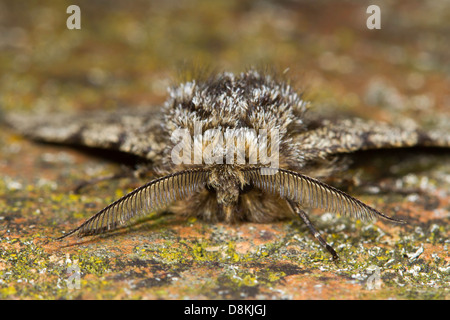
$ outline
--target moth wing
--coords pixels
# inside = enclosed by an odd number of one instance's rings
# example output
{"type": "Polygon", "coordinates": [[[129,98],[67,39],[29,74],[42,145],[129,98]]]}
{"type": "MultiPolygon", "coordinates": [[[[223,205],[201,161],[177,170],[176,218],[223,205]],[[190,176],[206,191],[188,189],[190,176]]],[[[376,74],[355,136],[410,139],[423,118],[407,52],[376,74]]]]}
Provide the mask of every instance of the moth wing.
{"type": "Polygon", "coordinates": [[[66,144],[121,151],[151,160],[163,149],[162,137],[162,116],[159,108],[128,108],[117,112],[101,111],[93,111],[80,114],[40,114],[32,115],[14,113],[5,115],[4,122],[22,134],[34,140],[52,143],[66,144]]]}
{"type": "Polygon", "coordinates": [[[395,126],[385,123],[367,120],[357,119],[346,119],[333,122],[331,121],[325,121],[319,126],[311,130],[302,133],[296,136],[294,141],[298,144],[306,159],[323,158],[335,154],[348,153],[361,150],[412,147],[419,146],[442,147],[450,147],[450,130],[423,131],[414,127],[395,126]]]}

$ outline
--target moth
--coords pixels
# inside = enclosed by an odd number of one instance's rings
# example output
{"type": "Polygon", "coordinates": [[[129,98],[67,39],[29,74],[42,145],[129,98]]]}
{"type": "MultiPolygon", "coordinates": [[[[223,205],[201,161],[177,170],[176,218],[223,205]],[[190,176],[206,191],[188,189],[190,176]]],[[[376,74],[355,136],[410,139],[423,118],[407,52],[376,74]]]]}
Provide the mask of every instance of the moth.
{"type": "Polygon", "coordinates": [[[319,180],[318,177],[330,175],[336,170],[336,156],[362,150],[421,146],[450,147],[450,134],[436,131],[425,132],[419,129],[359,119],[323,119],[308,116],[310,107],[286,80],[272,74],[251,69],[239,74],[224,72],[193,80],[169,88],[169,97],[160,109],[128,109],[111,113],[91,113],[76,116],[64,114],[27,116],[10,114],[6,116],[6,121],[26,136],[41,141],[116,150],[137,156],[145,160],[149,169],[158,171],[159,177],[146,183],[100,210],[77,227],[57,239],[62,239],[74,234],[83,237],[102,233],[117,228],[135,217],[166,208],[179,215],[200,218],[210,222],[222,221],[233,223],[244,221],[266,223],[281,219],[298,217],[303,221],[316,239],[331,255],[334,260],[339,258],[336,251],[327,243],[312,223],[306,212],[307,208],[321,208],[325,211],[347,215],[361,219],[379,217],[399,224],[404,221],[386,215],[348,194],[319,180]],[[175,140],[173,132],[184,133],[184,138],[175,140]],[[268,154],[276,156],[276,161],[266,162],[268,154]],[[276,132],[275,139],[267,132],[276,132]]]}

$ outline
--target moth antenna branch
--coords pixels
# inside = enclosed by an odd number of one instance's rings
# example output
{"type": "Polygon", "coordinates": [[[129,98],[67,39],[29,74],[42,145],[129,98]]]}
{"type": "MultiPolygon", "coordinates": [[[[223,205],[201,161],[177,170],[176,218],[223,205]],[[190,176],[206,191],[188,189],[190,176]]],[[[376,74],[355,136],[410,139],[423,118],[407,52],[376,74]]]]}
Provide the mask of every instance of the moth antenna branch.
{"type": "Polygon", "coordinates": [[[351,196],[340,190],[326,184],[318,180],[293,171],[282,169],[275,170],[273,174],[263,175],[260,168],[252,168],[244,170],[244,174],[257,188],[270,193],[278,194],[281,198],[311,207],[316,208],[321,208],[332,212],[364,219],[365,218],[381,217],[387,220],[398,223],[405,223],[405,221],[393,218],[382,213],[359,200],[351,196]]]}
{"type": "Polygon", "coordinates": [[[143,209],[147,212],[159,209],[170,204],[174,200],[171,195],[171,192],[175,193],[178,190],[173,190],[174,188],[178,189],[180,196],[178,199],[186,198],[205,186],[209,175],[209,169],[198,168],[184,170],[155,179],[125,195],[104,208],[92,216],[79,226],[60,237],[56,238],[57,241],[76,233],[81,237],[100,233],[110,230],[115,229],[118,225],[122,225],[132,218],[143,213],[143,209]],[[177,184],[173,183],[177,180],[177,184]]]}

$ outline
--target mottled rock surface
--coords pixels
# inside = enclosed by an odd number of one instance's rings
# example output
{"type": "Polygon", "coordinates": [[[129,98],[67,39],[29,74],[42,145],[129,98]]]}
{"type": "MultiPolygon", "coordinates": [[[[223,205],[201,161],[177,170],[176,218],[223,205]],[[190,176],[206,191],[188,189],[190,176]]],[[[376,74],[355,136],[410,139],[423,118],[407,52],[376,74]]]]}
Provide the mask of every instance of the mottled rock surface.
{"type": "MultiPolygon", "coordinates": [[[[68,238],[61,242],[51,241],[143,181],[128,179],[100,183],[74,195],[72,191],[79,181],[119,171],[121,159],[112,158],[100,152],[31,142],[2,125],[0,134],[0,299],[186,299],[448,299],[450,275],[449,241],[450,181],[450,151],[434,149],[407,150],[357,153],[351,169],[328,181],[382,211],[407,221],[406,226],[380,221],[357,221],[317,211],[310,216],[342,258],[334,263],[299,220],[268,224],[209,224],[196,220],[184,220],[169,214],[152,215],[114,233],[86,239],[68,238]]],[[[0,112],[60,112],[101,108],[106,111],[138,105],[160,105],[166,97],[166,89],[184,63],[238,72],[251,65],[264,65],[289,72],[293,85],[304,91],[319,114],[353,115],[396,123],[413,122],[426,128],[438,127],[449,131],[450,117],[448,27],[450,8],[447,2],[433,1],[381,2],[381,30],[366,29],[366,5],[347,2],[322,1],[318,4],[301,4],[291,1],[253,3],[226,0],[181,2],[161,1],[124,3],[95,1],[81,5],[82,30],[67,30],[66,3],[11,1],[0,2],[0,112]]]]}

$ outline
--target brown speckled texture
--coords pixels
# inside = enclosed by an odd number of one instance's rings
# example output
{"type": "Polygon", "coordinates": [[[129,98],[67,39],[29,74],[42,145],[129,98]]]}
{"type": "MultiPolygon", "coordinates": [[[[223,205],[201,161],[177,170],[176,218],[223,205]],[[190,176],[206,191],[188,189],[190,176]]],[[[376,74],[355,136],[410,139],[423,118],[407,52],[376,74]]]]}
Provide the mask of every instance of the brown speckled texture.
{"type": "MultiPolygon", "coordinates": [[[[314,211],[310,216],[341,257],[341,262],[333,263],[299,220],[265,224],[212,224],[165,215],[153,215],[115,233],[83,240],[69,239],[60,243],[50,240],[142,182],[130,179],[102,183],[86,189],[79,195],[70,192],[79,181],[119,171],[120,165],[99,153],[31,142],[2,126],[0,134],[0,299],[130,299],[134,298],[191,299],[231,298],[244,299],[448,299],[450,275],[449,243],[450,177],[450,152],[437,149],[358,153],[350,170],[329,181],[382,211],[408,221],[404,226],[379,221],[363,222],[314,211]],[[66,280],[73,279],[69,266],[78,266],[80,273],[80,289],[71,289],[66,280]]],[[[0,111],[68,111],[100,108],[107,110],[136,105],[161,104],[166,97],[165,89],[184,63],[239,72],[249,65],[269,65],[281,70],[287,67],[296,87],[305,88],[305,98],[312,99],[317,113],[351,115],[396,123],[416,122],[420,126],[447,130],[450,117],[448,32],[449,8],[445,2],[433,1],[381,2],[382,30],[366,30],[366,4],[323,2],[306,5],[289,1],[253,3],[238,1],[151,2],[139,1],[129,5],[114,2],[105,7],[100,0],[82,4],[82,30],[66,29],[66,3],[50,1],[27,2],[25,11],[23,1],[1,1],[0,6],[0,67],[0,111]]]]}

